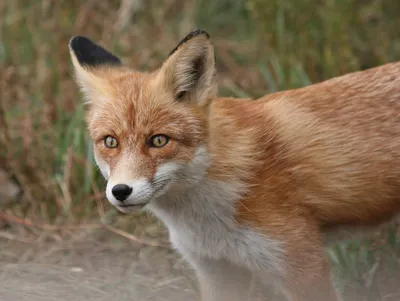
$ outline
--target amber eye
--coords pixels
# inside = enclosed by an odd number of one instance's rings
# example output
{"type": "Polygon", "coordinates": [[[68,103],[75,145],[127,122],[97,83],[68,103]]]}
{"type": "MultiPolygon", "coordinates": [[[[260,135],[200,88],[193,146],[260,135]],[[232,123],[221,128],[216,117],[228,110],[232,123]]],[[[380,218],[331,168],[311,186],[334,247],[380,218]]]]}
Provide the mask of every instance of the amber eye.
{"type": "Polygon", "coordinates": [[[159,148],[163,147],[168,143],[170,138],[168,136],[161,134],[157,134],[159,135],[155,135],[150,138],[150,147],[154,147],[159,148]]]}
{"type": "Polygon", "coordinates": [[[118,147],[118,143],[117,139],[111,136],[107,136],[106,138],[105,136],[104,143],[105,147],[110,148],[116,148],[118,147]]]}

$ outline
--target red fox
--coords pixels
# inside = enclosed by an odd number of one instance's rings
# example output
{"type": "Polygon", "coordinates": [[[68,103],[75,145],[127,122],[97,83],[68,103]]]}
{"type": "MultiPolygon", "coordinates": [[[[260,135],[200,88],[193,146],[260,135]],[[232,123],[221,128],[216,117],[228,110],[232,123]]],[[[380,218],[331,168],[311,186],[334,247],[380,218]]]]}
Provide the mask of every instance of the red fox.
{"type": "Polygon", "coordinates": [[[201,29],[187,35],[169,55],[159,68],[151,72],[141,72],[124,65],[118,58],[86,37],[76,36],[70,40],[70,49],[76,80],[83,92],[87,106],[87,124],[94,146],[95,159],[107,182],[106,194],[109,201],[119,210],[126,213],[142,208],[149,210],[166,224],[172,244],[195,269],[204,301],[242,301],[251,299],[251,279],[276,279],[284,296],[290,301],[338,301],[340,297],[333,283],[325,249],[332,237],[380,225],[395,218],[400,213],[400,62],[348,74],[303,88],[270,94],[255,100],[217,97],[216,71],[213,45],[208,34],[201,29]]]}

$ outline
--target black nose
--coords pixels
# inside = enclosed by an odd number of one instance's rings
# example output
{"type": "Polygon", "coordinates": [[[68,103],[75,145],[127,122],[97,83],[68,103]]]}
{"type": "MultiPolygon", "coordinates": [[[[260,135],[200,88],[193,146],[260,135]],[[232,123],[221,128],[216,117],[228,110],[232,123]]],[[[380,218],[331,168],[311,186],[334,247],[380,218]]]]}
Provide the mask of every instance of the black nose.
{"type": "Polygon", "coordinates": [[[112,193],[116,199],[122,202],[127,199],[127,198],[132,192],[132,188],[124,184],[117,184],[119,185],[115,185],[112,189],[112,193]]]}

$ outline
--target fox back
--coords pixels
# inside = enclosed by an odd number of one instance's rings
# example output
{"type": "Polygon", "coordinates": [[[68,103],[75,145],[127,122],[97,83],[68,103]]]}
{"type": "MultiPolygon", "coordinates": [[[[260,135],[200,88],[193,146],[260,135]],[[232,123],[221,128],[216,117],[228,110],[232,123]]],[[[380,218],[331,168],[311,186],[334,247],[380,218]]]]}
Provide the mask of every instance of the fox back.
{"type": "Polygon", "coordinates": [[[85,37],[74,37],[70,42],[71,57],[75,68],[76,79],[84,94],[87,106],[87,122],[97,164],[108,181],[106,191],[107,199],[121,211],[126,213],[142,208],[148,209],[159,217],[168,227],[172,242],[178,250],[196,269],[205,301],[240,301],[248,299],[252,276],[262,279],[273,277],[289,300],[310,301],[324,300],[331,301],[339,300],[331,280],[330,271],[324,251],[324,237],[344,230],[352,232],[381,224],[396,217],[400,210],[400,63],[392,63],[375,68],[342,76],[304,88],[271,94],[255,100],[218,97],[213,46],[207,33],[198,29],[183,39],[158,69],[150,72],[141,72],[124,65],[116,56],[85,37]]]}

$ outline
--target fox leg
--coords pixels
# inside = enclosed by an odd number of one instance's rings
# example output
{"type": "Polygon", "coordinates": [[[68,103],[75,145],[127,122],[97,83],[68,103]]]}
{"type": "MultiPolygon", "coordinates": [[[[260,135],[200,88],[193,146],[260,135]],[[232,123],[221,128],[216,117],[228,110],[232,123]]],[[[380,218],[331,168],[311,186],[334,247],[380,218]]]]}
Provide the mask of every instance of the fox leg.
{"type": "Polygon", "coordinates": [[[294,273],[291,278],[285,284],[285,291],[286,295],[290,301],[340,301],[340,299],[333,284],[333,283],[329,267],[323,260],[319,264],[313,263],[314,266],[310,269],[307,267],[302,267],[302,272],[298,271],[294,273]]]}
{"type": "Polygon", "coordinates": [[[332,277],[329,262],[324,248],[319,230],[315,223],[306,219],[299,219],[296,224],[292,219],[291,224],[293,228],[287,235],[286,246],[286,259],[285,275],[282,276],[283,282],[284,292],[289,301],[339,301],[341,300],[335,288],[332,277]]]}
{"type": "Polygon", "coordinates": [[[202,258],[197,258],[191,261],[195,267],[200,286],[202,301],[249,301],[252,293],[252,282],[253,281],[252,273],[248,270],[235,265],[225,260],[218,260],[202,258]]]}

